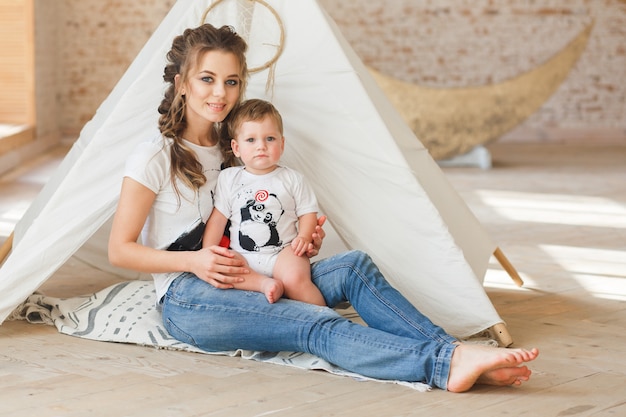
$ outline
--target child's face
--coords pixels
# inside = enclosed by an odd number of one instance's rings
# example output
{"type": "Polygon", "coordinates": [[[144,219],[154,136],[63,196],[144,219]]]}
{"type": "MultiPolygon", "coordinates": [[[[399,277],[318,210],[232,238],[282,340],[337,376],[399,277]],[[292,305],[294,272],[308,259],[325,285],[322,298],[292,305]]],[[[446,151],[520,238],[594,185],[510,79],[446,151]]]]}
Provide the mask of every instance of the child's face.
{"type": "Polygon", "coordinates": [[[246,170],[257,175],[268,173],[275,169],[284,150],[284,139],[275,122],[271,117],[267,116],[260,120],[243,122],[237,131],[236,136],[231,142],[231,144],[234,154],[242,160],[246,167],[246,170]]]}

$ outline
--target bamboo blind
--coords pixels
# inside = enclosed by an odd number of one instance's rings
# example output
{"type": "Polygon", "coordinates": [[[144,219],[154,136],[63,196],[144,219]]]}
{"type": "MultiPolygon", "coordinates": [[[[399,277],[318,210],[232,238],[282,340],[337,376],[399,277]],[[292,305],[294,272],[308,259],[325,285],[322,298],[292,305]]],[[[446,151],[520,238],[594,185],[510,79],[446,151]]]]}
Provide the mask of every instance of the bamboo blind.
{"type": "Polygon", "coordinates": [[[34,125],[35,121],[34,84],[34,23],[33,0],[0,0],[0,123],[34,125]]]}

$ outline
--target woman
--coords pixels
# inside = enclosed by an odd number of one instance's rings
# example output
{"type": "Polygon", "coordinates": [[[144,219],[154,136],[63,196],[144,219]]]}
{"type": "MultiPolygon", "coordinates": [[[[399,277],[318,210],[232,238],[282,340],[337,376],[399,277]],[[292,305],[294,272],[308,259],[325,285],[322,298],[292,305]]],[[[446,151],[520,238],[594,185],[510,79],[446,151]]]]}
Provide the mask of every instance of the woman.
{"type": "MultiPolygon", "coordinates": [[[[529,379],[531,371],[522,363],[535,359],[538,350],[505,349],[463,344],[432,323],[387,283],[367,254],[352,251],[313,263],[311,271],[312,279],[321,292],[329,308],[283,299],[273,304],[268,304],[262,294],[231,289],[234,283],[255,277],[241,258],[225,248],[214,246],[201,249],[199,238],[212,208],[212,194],[220,167],[233,165],[234,159],[227,136],[220,132],[230,112],[241,100],[246,84],[245,42],[229,27],[216,28],[207,24],[185,32],[174,39],[163,78],[169,85],[159,109],[161,138],[155,142],[141,144],[129,158],[109,243],[109,258],[114,265],[153,274],[165,326],[173,337],[207,351],[246,350],[308,352],[346,369],[373,378],[422,382],[455,392],[467,391],[476,383],[499,385],[518,385],[529,379]],[[368,325],[362,326],[345,319],[330,308],[348,300],[368,325]]],[[[307,256],[317,255],[323,235],[321,218],[307,256]]]]}

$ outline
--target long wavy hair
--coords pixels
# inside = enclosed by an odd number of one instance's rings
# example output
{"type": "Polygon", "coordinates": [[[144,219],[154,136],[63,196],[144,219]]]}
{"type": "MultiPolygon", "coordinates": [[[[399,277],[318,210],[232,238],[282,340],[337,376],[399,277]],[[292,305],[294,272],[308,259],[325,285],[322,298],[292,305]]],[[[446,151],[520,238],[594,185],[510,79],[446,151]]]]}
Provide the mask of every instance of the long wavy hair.
{"type": "MultiPolygon", "coordinates": [[[[183,34],[174,38],[171,49],[167,54],[167,64],[164,70],[163,79],[168,85],[158,111],[160,115],[159,122],[159,128],[162,135],[172,139],[170,154],[171,162],[171,180],[174,188],[179,195],[176,179],[193,189],[198,189],[207,182],[201,164],[197,159],[195,153],[182,142],[181,135],[187,127],[185,97],[181,95],[179,86],[184,85],[188,81],[189,72],[197,66],[200,59],[207,51],[220,51],[234,54],[240,63],[239,74],[241,80],[239,102],[241,102],[247,83],[248,72],[245,54],[247,49],[247,43],[229,26],[224,26],[217,28],[209,24],[204,24],[196,28],[186,29],[183,34]],[[175,83],[175,76],[180,74],[178,84],[175,83]]],[[[232,152],[226,126],[230,115],[225,120],[215,126],[220,147],[224,160],[224,166],[231,166],[236,164],[236,159],[232,152]]]]}

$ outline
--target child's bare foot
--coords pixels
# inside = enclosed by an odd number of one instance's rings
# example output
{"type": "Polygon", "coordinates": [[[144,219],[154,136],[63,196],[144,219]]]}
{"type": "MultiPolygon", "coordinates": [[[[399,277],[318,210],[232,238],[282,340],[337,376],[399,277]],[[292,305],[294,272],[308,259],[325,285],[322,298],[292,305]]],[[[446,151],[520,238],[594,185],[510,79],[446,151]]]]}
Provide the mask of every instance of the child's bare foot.
{"type": "Polygon", "coordinates": [[[262,291],[266,297],[269,303],[274,303],[279,300],[282,296],[284,292],[284,287],[282,282],[278,280],[270,278],[265,278],[261,285],[262,291]]]}
{"type": "Polygon", "coordinates": [[[521,364],[534,360],[540,354],[536,348],[530,350],[520,349],[495,348],[486,346],[469,344],[459,344],[453,353],[448,381],[447,389],[452,392],[463,392],[468,390],[476,383],[495,385],[519,385],[530,378],[530,370],[521,364]]]}

